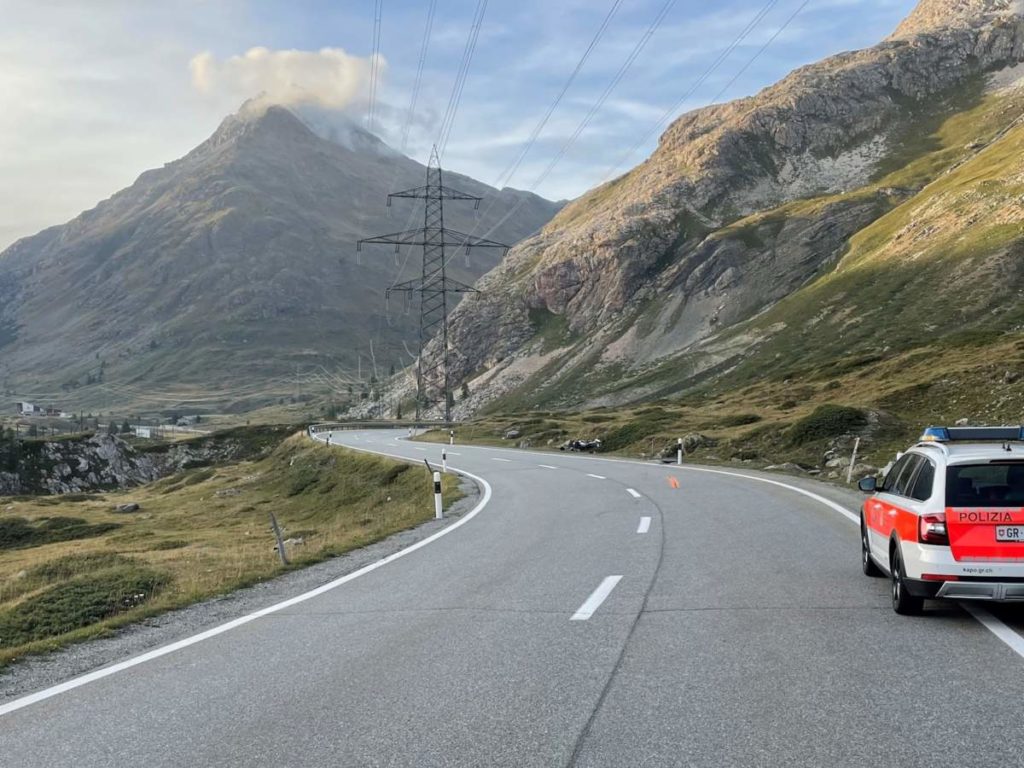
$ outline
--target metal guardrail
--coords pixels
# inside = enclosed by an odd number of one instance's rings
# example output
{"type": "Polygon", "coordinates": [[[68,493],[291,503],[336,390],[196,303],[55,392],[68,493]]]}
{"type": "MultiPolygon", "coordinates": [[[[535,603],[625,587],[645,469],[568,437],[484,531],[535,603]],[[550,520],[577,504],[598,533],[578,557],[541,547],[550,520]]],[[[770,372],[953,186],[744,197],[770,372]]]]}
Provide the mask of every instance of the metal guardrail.
{"type": "Polygon", "coordinates": [[[417,429],[430,428],[453,429],[459,426],[456,422],[399,420],[392,421],[372,420],[364,421],[326,422],[309,425],[309,429],[312,434],[327,431],[339,431],[355,429],[382,429],[413,428],[417,429]]]}

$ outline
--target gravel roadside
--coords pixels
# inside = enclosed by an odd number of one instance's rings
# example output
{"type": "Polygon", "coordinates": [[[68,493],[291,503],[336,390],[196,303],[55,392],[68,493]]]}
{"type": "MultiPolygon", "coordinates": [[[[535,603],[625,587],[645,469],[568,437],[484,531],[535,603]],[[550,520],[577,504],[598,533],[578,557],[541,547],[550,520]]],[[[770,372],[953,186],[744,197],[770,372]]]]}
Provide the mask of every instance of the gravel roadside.
{"type": "Polygon", "coordinates": [[[13,663],[0,673],[0,704],[193,635],[313,589],[414,544],[454,523],[475,507],[482,495],[476,483],[463,475],[459,486],[465,496],[451,507],[442,521],[432,520],[368,546],[302,569],[290,572],[259,584],[154,617],[116,630],[112,635],[83,642],[52,653],[28,657],[13,663]]]}

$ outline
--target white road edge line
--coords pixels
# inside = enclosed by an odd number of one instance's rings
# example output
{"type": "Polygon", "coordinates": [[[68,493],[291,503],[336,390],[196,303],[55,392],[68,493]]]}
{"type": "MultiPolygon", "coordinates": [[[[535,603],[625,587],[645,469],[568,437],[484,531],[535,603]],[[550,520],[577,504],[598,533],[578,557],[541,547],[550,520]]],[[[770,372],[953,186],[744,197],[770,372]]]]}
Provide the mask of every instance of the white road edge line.
{"type": "Polygon", "coordinates": [[[582,605],[573,615],[570,620],[575,621],[585,621],[589,619],[609,595],[622,578],[621,575],[607,576],[582,605]]]}
{"type": "MultiPolygon", "coordinates": [[[[428,545],[466,524],[485,508],[492,496],[492,489],[488,482],[481,477],[463,470],[456,470],[480,483],[483,488],[483,496],[472,510],[456,522],[420,541],[344,576],[297,596],[233,620],[198,634],[158,648],[140,655],[17,699],[0,706],[0,717],[36,703],[172,653],[244,625],[264,616],[280,611],[330,591],[428,545]]],[[[362,448],[352,449],[409,461],[408,457],[362,448]]]]}
{"type": "Polygon", "coordinates": [[[641,517],[639,525],[636,532],[638,534],[644,534],[649,531],[652,517],[647,516],[641,517]]]}
{"type": "Polygon", "coordinates": [[[587,473],[587,476],[593,478],[601,480],[603,480],[608,479],[604,476],[599,475],[595,474],[587,473]]]}
{"type": "Polygon", "coordinates": [[[501,458],[492,457],[492,460],[495,461],[502,462],[511,463],[511,460],[507,459],[501,458]]]}
{"type": "Polygon", "coordinates": [[[638,498],[636,499],[642,498],[642,495],[635,490],[631,488],[627,488],[626,491],[634,498],[638,498]]]}
{"type": "MultiPolygon", "coordinates": [[[[1024,659],[1024,638],[1018,633],[981,606],[972,605],[967,601],[960,601],[959,605],[996,637],[1005,644],[1020,657],[1024,659]]],[[[791,490],[811,498],[835,510],[859,527],[860,517],[838,504],[810,491],[791,485],[777,481],[729,471],[692,467],[682,467],[691,471],[729,475],[774,485],[791,490]]]]}
{"type": "Polygon", "coordinates": [[[993,615],[985,608],[979,605],[973,605],[967,601],[963,601],[959,604],[988,630],[1020,656],[1024,658],[1024,638],[1011,628],[993,615]]]}
{"type": "Polygon", "coordinates": [[[554,470],[558,468],[555,466],[543,464],[539,464],[538,466],[544,468],[554,470]]]}

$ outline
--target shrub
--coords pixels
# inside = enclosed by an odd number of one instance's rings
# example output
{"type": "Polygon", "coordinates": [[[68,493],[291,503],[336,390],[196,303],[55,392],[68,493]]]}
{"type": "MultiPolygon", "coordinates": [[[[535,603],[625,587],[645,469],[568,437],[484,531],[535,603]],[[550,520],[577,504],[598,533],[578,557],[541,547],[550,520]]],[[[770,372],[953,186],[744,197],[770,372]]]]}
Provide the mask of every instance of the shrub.
{"type": "Polygon", "coordinates": [[[818,407],[812,413],[797,421],[790,430],[789,437],[791,445],[801,445],[814,440],[838,436],[862,427],[868,423],[866,413],[856,408],[831,404],[826,404],[818,407]]]}
{"type": "Polygon", "coordinates": [[[189,542],[184,540],[176,539],[159,541],[149,548],[152,551],[159,551],[179,549],[189,546],[189,542]]]}
{"type": "Polygon", "coordinates": [[[215,469],[205,469],[191,474],[185,478],[184,485],[189,486],[198,484],[210,479],[213,478],[216,473],[215,469]]]}
{"type": "Polygon", "coordinates": [[[82,628],[137,607],[152,597],[169,580],[166,575],[144,568],[125,566],[103,571],[97,574],[78,577],[52,587],[0,613],[0,647],[13,647],[37,640],[49,638],[82,628]]]}
{"type": "Polygon", "coordinates": [[[28,570],[26,574],[26,579],[48,583],[69,579],[87,572],[131,564],[132,560],[116,553],[97,552],[66,555],[43,563],[28,570]]]}
{"type": "Polygon", "coordinates": [[[54,517],[31,521],[21,517],[9,517],[0,519],[0,550],[39,546],[50,543],[95,537],[119,528],[120,524],[112,523],[89,524],[84,519],[68,517],[54,517]]]}
{"type": "Polygon", "coordinates": [[[756,414],[736,414],[732,415],[726,415],[705,424],[702,428],[713,428],[717,427],[724,428],[743,426],[754,424],[760,422],[762,417],[756,414]]]}

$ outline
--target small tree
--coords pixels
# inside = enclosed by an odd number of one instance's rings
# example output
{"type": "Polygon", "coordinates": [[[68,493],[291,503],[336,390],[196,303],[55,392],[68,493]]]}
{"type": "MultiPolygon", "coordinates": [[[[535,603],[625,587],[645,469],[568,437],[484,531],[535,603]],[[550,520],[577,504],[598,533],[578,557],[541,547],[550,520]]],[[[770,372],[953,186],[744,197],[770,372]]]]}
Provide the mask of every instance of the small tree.
{"type": "Polygon", "coordinates": [[[121,433],[126,434],[131,433],[132,429],[129,421],[126,418],[121,427],[121,433]]]}
{"type": "Polygon", "coordinates": [[[118,433],[119,429],[117,424],[115,421],[111,421],[108,427],[109,434],[114,435],[118,433]]]}
{"type": "Polygon", "coordinates": [[[396,411],[396,419],[401,421],[402,417],[402,406],[400,402],[397,404],[396,411]]]}
{"type": "Polygon", "coordinates": [[[464,381],[461,386],[461,397],[463,400],[467,399],[470,395],[470,390],[468,386],[468,383],[464,381]]]}

